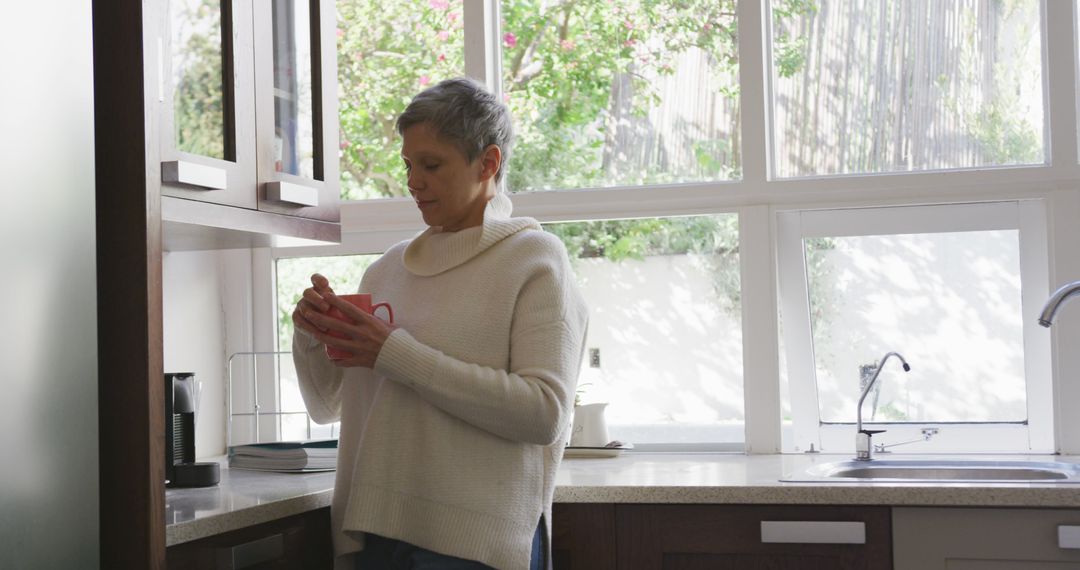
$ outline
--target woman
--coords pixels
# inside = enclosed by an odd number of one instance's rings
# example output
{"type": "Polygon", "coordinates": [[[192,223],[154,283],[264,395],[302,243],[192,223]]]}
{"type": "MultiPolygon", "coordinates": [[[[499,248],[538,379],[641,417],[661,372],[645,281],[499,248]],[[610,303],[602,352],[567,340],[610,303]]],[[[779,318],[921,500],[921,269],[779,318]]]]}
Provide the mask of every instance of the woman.
{"type": "Polygon", "coordinates": [[[507,108],[472,80],[453,78],[417,94],[397,122],[410,192],[428,228],[413,239],[393,246],[365,272],[359,290],[392,305],[396,319],[393,326],[338,299],[323,276],[316,274],[294,311],[294,358],[308,412],[319,423],[342,420],[332,517],[336,555],[355,555],[355,568],[481,568],[518,569],[550,567],[548,536],[555,475],[567,437],[588,315],[572,273],[564,246],[531,218],[510,218],[511,202],[498,189],[510,151],[512,128],[507,108]],[[324,354],[324,344],[347,350],[353,358],[331,362],[324,354]],[[349,326],[324,314],[333,306],[357,322],[349,326]],[[328,335],[328,330],[346,334],[347,340],[328,335]]]}

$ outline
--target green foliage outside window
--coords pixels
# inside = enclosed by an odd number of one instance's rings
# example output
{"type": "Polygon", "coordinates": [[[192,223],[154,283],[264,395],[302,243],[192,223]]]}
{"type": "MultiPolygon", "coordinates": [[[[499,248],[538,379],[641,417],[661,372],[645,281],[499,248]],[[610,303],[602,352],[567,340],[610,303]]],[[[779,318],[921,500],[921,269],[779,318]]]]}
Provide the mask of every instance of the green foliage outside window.
{"type": "Polygon", "coordinates": [[[184,3],[178,0],[171,5],[171,25],[173,29],[172,65],[179,71],[174,89],[174,125],[176,148],[184,152],[221,159],[225,159],[225,127],[221,35],[221,11],[220,0],[204,0],[184,3]]]}
{"type": "Polygon", "coordinates": [[[397,117],[416,93],[439,80],[462,75],[464,71],[463,48],[464,35],[461,0],[438,0],[407,2],[387,2],[376,0],[344,0],[336,3],[338,14],[338,64],[341,171],[342,199],[353,199],[407,196],[399,139],[394,126],[397,117]]]}
{"type": "Polygon", "coordinates": [[[737,30],[734,0],[698,0],[678,2],[647,0],[612,2],[601,0],[553,3],[538,0],[515,0],[502,3],[504,62],[503,89],[518,125],[519,139],[508,174],[510,191],[558,188],[573,188],[729,179],[738,175],[738,147],[730,143],[738,132],[737,30]],[[648,113],[664,104],[659,89],[660,79],[675,74],[679,56],[692,50],[707,57],[707,69],[732,112],[722,126],[723,138],[697,123],[665,127],[646,120],[648,113]],[[671,156],[662,147],[668,137],[692,149],[686,160],[671,156]]]}

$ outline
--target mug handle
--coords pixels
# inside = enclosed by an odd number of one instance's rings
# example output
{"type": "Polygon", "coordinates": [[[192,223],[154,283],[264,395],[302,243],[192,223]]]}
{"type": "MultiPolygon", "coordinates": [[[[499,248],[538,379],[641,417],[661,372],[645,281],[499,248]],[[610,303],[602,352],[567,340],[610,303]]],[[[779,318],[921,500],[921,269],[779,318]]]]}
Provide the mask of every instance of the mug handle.
{"type": "Polygon", "coordinates": [[[385,307],[389,315],[389,323],[393,324],[394,320],[392,308],[389,303],[379,303],[372,306],[371,313],[374,314],[377,308],[381,307],[385,307]]]}

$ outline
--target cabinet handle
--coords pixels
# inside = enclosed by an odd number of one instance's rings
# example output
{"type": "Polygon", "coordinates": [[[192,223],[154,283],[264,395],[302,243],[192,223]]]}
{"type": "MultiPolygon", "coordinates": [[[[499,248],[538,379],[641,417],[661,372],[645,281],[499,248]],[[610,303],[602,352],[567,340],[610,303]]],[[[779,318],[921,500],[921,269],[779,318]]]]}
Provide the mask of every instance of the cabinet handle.
{"type": "Polygon", "coordinates": [[[203,165],[186,161],[178,160],[161,163],[162,173],[162,181],[168,183],[177,183],[200,187],[204,189],[215,190],[223,190],[227,188],[227,173],[225,169],[203,165]]]}
{"type": "Polygon", "coordinates": [[[310,187],[292,183],[279,181],[266,183],[266,194],[268,200],[277,201],[306,206],[318,206],[318,190],[310,187]]]}
{"type": "Polygon", "coordinates": [[[866,544],[865,522],[803,521],[761,521],[761,543],[810,543],[833,544],[866,544]]]}
{"type": "Polygon", "coordinates": [[[218,548],[217,553],[217,568],[221,570],[240,570],[279,559],[284,555],[284,535],[279,533],[230,547],[218,548]]]}
{"type": "Polygon", "coordinates": [[[1072,525],[1058,525],[1058,544],[1060,549],[1080,549],[1080,526],[1072,525]]]}

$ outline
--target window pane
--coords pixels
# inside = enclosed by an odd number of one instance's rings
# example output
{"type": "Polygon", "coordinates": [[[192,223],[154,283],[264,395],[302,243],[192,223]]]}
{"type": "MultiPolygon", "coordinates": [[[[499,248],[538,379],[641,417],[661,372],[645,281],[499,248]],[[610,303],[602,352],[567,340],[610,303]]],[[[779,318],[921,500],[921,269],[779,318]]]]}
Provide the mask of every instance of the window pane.
{"type": "Polygon", "coordinates": [[[231,149],[226,149],[226,134],[225,99],[227,95],[223,78],[223,59],[222,34],[223,4],[216,0],[170,0],[171,53],[174,125],[176,149],[181,151],[219,159],[232,159],[231,149]]]}
{"type": "MultiPolygon", "coordinates": [[[[291,351],[293,334],[292,313],[304,290],[310,286],[310,277],[314,272],[324,275],[337,293],[352,293],[357,291],[362,276],[367,267],[377,259],[379,255],[353,255],[344,256],[278,259],[276,263],[277,334],[279,350],[286,352],[291,351]]],[[[310,421],[306,415],[291,413],[306,410],[299,388],[299,384],[291,358],[281,358],[277,368],[279,389],[276,411],[288,413],[278,416],[277,428],[282,440],[337,437],[339,423],[321,426],[310,421]]]]}
{"type": "Polygon", "coordinates": [[[967,168],[1000,165],[1043,163],[1046,159],[1044,146],[1040,8],[1038,0],[997,1],[979,0],[882,2],[865,0],[772,0],[773,108],[775,172],[781,177],[967,168]]]}
{"type": "Polygon", "coordinates": [[[549,224],[545,228],[561,238],[569,250],[576,275],[590,312],[590,322],[578,392],[582,403],[609,402],[605,415],[612,438],[635,444],[744,442],[741,317],[737,214],[711,216],[549,224]]]}
{"type": "Polygon", "coordinates": [[[278,259],[276,263],[276,274],[278,317],[278,350],[287,351],[291,350],[293,327],[291,317],[296,305],[305,289],[311,287],[310,276],[315,273],[320,273],[328,279],[332,288],[339,294],[355,293],[366,268],[377,259],[379,255],[353,255],[343,256],[278,259]]]}
{"type": "Polygon", "coordinates": [[[591,0],[555,4],[541,0],[505,0],[502,4],[503,91],[517,123],[518,136],[508,170],[509,189],[515,191],[738,179],[740,166],[735,0],[698,0],[676,3],[630,0],[618,2],[591,0]]]}
{"type": "Polygon", "coordinates": [[[1027,420],[1018,231],[1012,230],[804,239],[821,416],[822,422],[854,422],[860,390],[860,366],[874,363],[888,351],[897,351],[909,361],[912,370],[905,374],[894,358],[886,364],[864,404],[863,421],[962,422],[1018,422],[1027,420]]]}
{"type": "Polygon", "coordinates": [[[315,175],[314,168],[314,117],[313,113],[311,12],[308,0],[276,0],[272,3],[275,133],[275,170],[313,179],[315,175]]]}
{"type": "Polygon", "coordinates": [[[339,27],[337,32],[340,136],[340,162],[342,198],[347,200],[408,195],[394,122],[414,95],[426,86],[464,73],[463,50],[464,35],[461,0],[428,0],[420,2],[385,2],[377,0],[341,0],[336,3],[339,27]]]}

